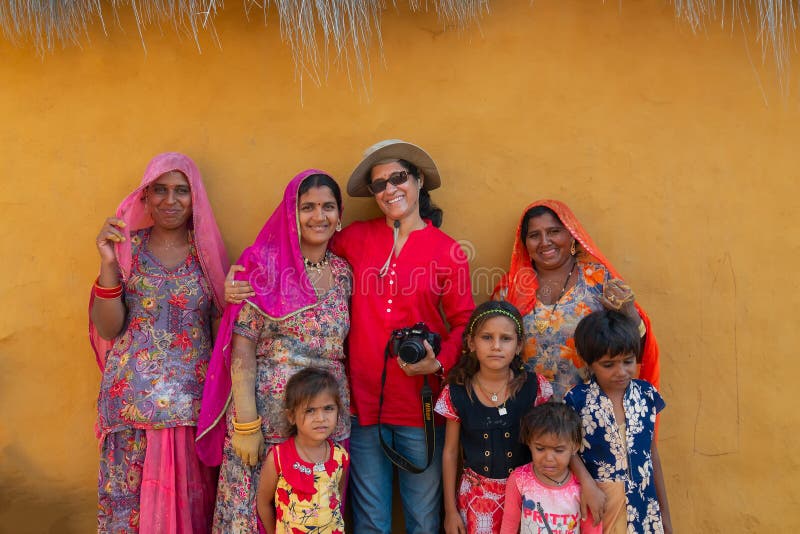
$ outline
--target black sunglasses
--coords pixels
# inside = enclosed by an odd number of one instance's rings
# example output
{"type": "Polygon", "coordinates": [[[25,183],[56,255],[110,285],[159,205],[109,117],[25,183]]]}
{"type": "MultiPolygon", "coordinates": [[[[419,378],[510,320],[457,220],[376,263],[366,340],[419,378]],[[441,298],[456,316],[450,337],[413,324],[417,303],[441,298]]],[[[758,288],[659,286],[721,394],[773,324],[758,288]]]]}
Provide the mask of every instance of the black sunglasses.
{"type": "Polygon", "coordinates": [[[401,171],[396,171],[391,173],[387,179],[376,180],[367,186],[371,193],[375,195],[384,191],[389,183],[396,187],[407,182],[409,176],[409,172],[405,170],[401,171]]]}

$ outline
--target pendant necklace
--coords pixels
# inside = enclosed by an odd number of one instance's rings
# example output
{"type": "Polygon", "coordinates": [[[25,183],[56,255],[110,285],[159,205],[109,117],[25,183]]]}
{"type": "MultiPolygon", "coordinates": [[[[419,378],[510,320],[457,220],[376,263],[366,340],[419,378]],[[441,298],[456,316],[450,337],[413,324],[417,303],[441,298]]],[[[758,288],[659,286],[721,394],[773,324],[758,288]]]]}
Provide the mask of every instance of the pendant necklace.
{"type": "Polygon", "coordinates": [[[566,279],[564,285],[549,314],[547,319],[542,319],[534,318],[534,324],[539,334],[543,334],[550,324],[552,320],[555,311],[558,305],[560,300],[564,295],[577,263],[576,259],[574,259],[572,266],[566,279]]]}
{"type": "MultiPolygon", "coordinates": [[[[544,512],[541,501],[536,503],[536,510],[539,514],[544,522],[544,526],[547,530],[547,534],[553,534],[553,530],[550,526],[550,523],[547,522],[547,516],[544,512]]],[[[567,474],[561,482],[554,480],[548,476],[543,473],[541,473],[545,478],[560,486],[566,482],[570,473],[568,468],[567,470],[567,474]]]]}
{"type": "Polygon", "coordinates": [[[560,481],[552,478],[547,475],[543,473],[537,473],[552,482],[558,486],[562,486],[568,479],[569,478],[571,473],[568,469],[565,475],[560,481]]]}
{"type": "MultiPolygon", "coordinates": [[[[498,403],[499,398],[499,394],[502,393],[507,386],[508,382],[496,393],[491,393],[485,389],[479,380],[475,376],[475,381],[482,392],[487,397],[494,403],[498,403]]],[[[494,404],[501,416],[507,415],[507,410],[505,406],[507,401],[507,399],[501,404],[494,404]]]]}
{"type": "Polygon", "coordinates": [[[313,287],[315,294],[319,297],[325,293],[326,289],[319,286],[328,284],[321,284],[324,276],[324,268],[329,265],[329,256],[327,251],[321,260],[317,262],[313,262],[304,256],[303,255],[303,260],[310,281],[313,287]]]}

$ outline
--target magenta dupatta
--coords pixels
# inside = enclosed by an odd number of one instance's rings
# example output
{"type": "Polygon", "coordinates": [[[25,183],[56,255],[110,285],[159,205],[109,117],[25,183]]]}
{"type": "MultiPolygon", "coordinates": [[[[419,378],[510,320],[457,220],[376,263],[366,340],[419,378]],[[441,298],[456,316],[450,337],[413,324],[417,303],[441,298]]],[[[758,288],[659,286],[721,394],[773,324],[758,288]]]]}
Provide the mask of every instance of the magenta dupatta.
{"type": "MultiPolygon", "coordinates": [[[[224,281],[229,265],[227,254],[204,187],[199,169],[189,157],[179,153],[164,153],[154,157],[148,165],[139,187],[126,197],[117,209],[116,216],[125,222],[126,226],[120,229],[126,240],[115,245],[122,283],[128,280],[132,263],[131,252],[131,235],[140,229],[152,226],[154,222],[142,200],[145,188],[162,175],[171,171],[180,171],[185,175],[191,188],[192,204],[192,216],[191,225],[193,229],[195,246],[203,272],[213,290],[214,303],[218,310],[222,311],[224,299],[224,281]]],[[[104,369],[106,355],[113,345],[115,339],[105,340],[99,335],[89,317],[89,336],[101,373],[104,369]]],[[[95,294],[93,285],[90,297],[89,306],[90,313],[95,294]]]]}
{"type": "MultiPolygon", "coordinates": [[[[254,243],[243,252],[236,264],[245,266],[245,271],[236,274],[236,279],[248,279],[256,295],[246,300],[272,320],[282,320],[317,304],[318,298],[306,273],[301,250],[297,208],[299,188],[304,179],[313,174],[328,174],[320,170],[308,169],[291,180],[285,190],[283,199],[259,233],[254,243]]],[[[222,452],[226,429],[224,418],[231,396],[231,342],[234,324],[243,304],[227,304],[218,332],[213,353],[206,376],[202,404],[198,419],[197,438],[197,454],[206,465],[219,465],[222,460],[222,452]]]]}

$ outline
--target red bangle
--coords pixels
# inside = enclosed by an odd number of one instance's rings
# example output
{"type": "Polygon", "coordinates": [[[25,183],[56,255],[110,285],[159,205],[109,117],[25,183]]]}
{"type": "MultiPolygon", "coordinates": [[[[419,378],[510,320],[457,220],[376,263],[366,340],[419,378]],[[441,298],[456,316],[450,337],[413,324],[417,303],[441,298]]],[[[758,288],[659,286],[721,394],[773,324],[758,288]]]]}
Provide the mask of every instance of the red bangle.
{"type": "Polygon", "coordinates": [[[94,293],[96,297],[103,299],[115,299],[120,297],[123,293],[123,287],[121,283],[116,286],[111,288],[107,288],[99,285],[99,276],[94,285],[94,293]]]}

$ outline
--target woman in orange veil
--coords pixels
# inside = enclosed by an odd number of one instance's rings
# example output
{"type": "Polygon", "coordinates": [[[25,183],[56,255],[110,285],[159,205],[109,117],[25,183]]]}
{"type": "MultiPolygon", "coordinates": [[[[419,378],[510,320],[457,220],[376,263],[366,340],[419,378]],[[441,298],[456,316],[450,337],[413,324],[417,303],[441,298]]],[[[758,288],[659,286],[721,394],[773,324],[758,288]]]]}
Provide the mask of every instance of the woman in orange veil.
{"type": "Polygon", "coordinates": [[[598,248],[572,212],[564,203],[554,200],[540,200],[529,205],[520,220],[513,249],[509,271],[494,291],[493,298],[509,301],[519,309],[524,318],[525,338],[524,357],[527,366],[550,379],[554,387],[554,397],[560,400],[571,387],[587,378],[587,369],[575,350],[573,335],[578,322],[589,313],[605,308],[617,310],[637,320],[643,341],[639,377],[658,387],[659,377],[659,351],[647,314],[635,301],[633,291],[620,279],[620,275],[598,248]]]}

